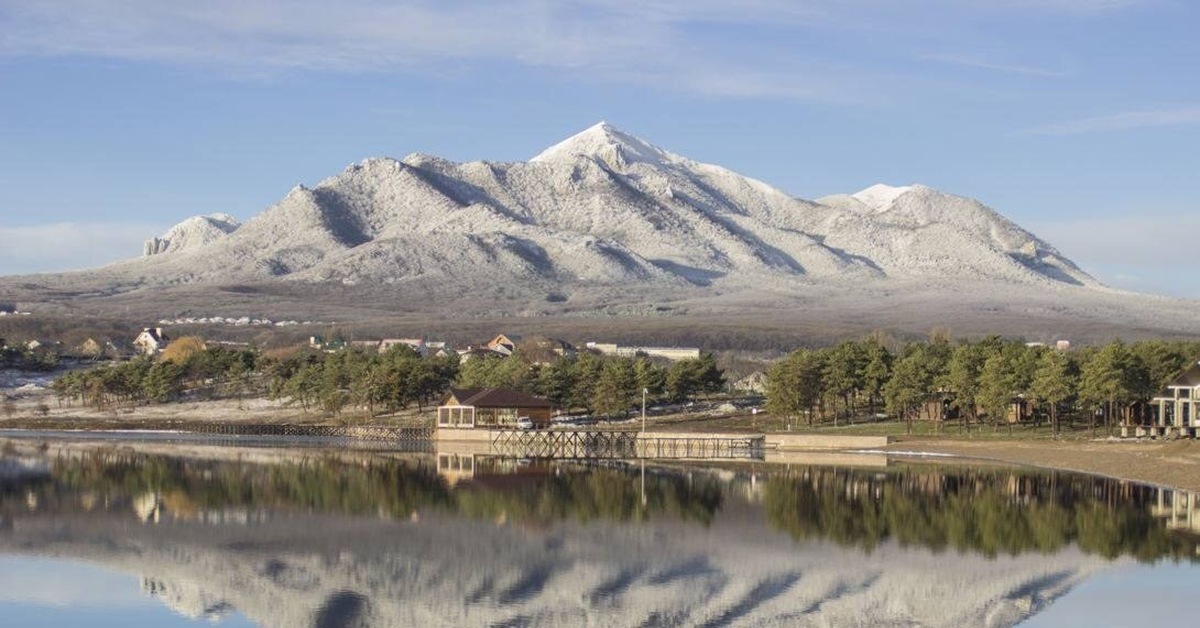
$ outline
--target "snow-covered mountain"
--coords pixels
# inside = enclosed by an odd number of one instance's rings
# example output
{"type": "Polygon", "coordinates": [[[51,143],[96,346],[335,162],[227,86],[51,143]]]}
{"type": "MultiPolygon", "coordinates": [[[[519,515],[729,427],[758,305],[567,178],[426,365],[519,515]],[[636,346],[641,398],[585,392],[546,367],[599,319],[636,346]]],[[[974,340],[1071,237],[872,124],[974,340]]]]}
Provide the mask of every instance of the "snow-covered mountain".
{"type": "Polygon", "coordinates": [[[887,541],[868,553],[822,541],[796,542],[740,508],[725,507],[708,526],[656,520],[623,525],[606,521],[553,523],[535,528],[419,512],[409,521],[302,514],[267,518],[253,525],[174,523],[141,526],[107,513],[26,519],[0,536],[0,556],[31,556],[92,565],[141,582],[142,590],[184,616],[216,622],[235,611],[264,628],[311,626],[773,626],[845,626],[1008,627],[1035,616],[1088,578],[1128,564],[1129,559],[1109,560],[1068,547],[1051,554],[1029,553],[991,557],[953,551],[937,552],[887,541]]]}
{"type": "Polygon", "coordinates": [[[174,226],[160,236],[148,239],[144,244],[143,255],[147,256],[170,252],[175,252],[207,244],[236,230],[241,224],[236,218],[224,213],[215,213],[208,215],[191,217],[174,226]]]}
{"type": "Polygon", "coordinates": [[[146,252],[159,254],[127,264],[126,268],[155,265],[154,276],[194,282],[286,278],[296,280],[394,284],[419,277],[442,282],[581,285],[708,285],[712,283],[850,281],[895,277],[998,279],[1012,282],[1096,285],[1095,281],[1046,243],[980,203],[917,185],[900,188],[875,186],[856,194],[806,201],[718,166],[698,163],[662,149],[602,122],[549,148],[526,163],[456,162],[417,153],[400,160],[371,158],[309,188],[300,186],[240,228],[233,218],[217,215],[191,218],[147,243],[146,252]]]}
{"type": "Polygon", "coordinates": [[[878,327],[920,329],[943,323],[958,331],[1056,336],[1066,333],[1200,333],[1192,302],[1124,293],[1105,288],[1048,243],[977,201],[921,186],[873,186],[856,193],[805,200],[719,166],[692,161],[602,122],[558,143],[525,162],[455,162],[425,154],[363,160],[311,187],[301,185],[243,224],[225,214],[193,217],[146,243],[142,256],[90,271],[0,279],[0,290],[28,310],[127,314],[135,310],[144,316],[241,315],[346,319],[389,316],[399,311],[453,316],[702,313],[724,316],[769,313],[772,321],[802,312],[811,327],[850,333],[878,327]]]}

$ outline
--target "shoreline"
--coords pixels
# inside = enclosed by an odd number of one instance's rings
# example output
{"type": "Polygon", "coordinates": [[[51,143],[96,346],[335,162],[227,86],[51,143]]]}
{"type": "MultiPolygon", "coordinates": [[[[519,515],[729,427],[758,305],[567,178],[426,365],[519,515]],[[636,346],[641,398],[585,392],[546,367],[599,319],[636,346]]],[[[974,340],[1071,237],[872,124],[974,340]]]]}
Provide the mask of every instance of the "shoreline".
{"type": "MultiPolygon", "coordinates": [[[[1167,440],[1101,439],[1079,438],[1056,440],[988,438],[974,439],[958,436],[896,436],[893,443],[870,451],[897,457],[967,463],[973,461],[1014,464],[1037,468],[1090,474],[1120,480],[1200,492],[1200,442],[1187,439],[1167,440]]],[[[276,424],[287,423],[344,427],[374,425],[393,427],[429,426],[427,413],[412,409],[400,416],[369,420],[356,417],[330,418],[276,401],[257,398],[191,401],[182,403],[104,410],[52,404],[45,416],[34,415],[37,404],[49,405],[54,396],[46,389],[21,395],[16,401],[18,411],[0,420],[0,432],[7,431],[68,431],[78,434],[102,432],[136,439],[137,433],[189,433],[189,426],[199,423],[276,424]]],[[[704,425],[704,418],[688,423],[687,430],[727,431],[728,425],[704,425]]],[[[677,430],[682,426],[658,416],[653,431],[677,430]]]]}
{"type": "MultiPolygon", "coordinates": [[[[1053,441],[992,439],[981,441],[944,437],[903,437],[886,446],[856,452],[891,456],[897,458],[967,464],[978,462],[1014,464],[1027,467],[1087,474],[1123,481],[1200,492],[1200,444],[1187,440],[1159,441],[1142,441],[1106,439],[1053,441]]],[[[68,429],[31,425],[25,421],[0,421],[0,438],[5,438],[7,432],[12,438],[25,439],[20,432],[66,432],[86,438],[86,434],[111,436],[117,442],[122,437],[135,438],[139,435],[185,435],[193,433],[186,429],[187,421],[178,421],[169,428],[144,424],[139,427],[125,425],[112,430],[88,420],[89,426],[75,425],[68,429]]]]}
{"type": "Polygon", "coordinates": [[[916,453],[942,460],[1001,462],[1036,468],[1088,474],[1123,481],[1200,492],[1200,444],[1187,440],[1164,441],[1078,440],[1063,441],[991,440],[985,442],[946,438],[906,438],[877,451],[899,456],[916,453]]]}

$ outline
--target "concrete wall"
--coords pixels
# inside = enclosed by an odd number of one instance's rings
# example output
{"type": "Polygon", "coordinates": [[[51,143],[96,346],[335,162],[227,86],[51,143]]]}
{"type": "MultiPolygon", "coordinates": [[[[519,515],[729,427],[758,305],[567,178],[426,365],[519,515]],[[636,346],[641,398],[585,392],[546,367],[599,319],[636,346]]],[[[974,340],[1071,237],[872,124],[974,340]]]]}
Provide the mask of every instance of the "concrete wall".
{"type": "Polygon", "coordinates": [[[872,449],[887,446],[891,438],[887,436],[864,436],[809,434],[767,434],[766,439],[766,447],[782,450],[836,450],[859,449],[872,449]]]}
{"type": "Polygon", "coordinates": [[[438,428],[435,432],[435,440],[440,441],[469,442],[484,442],[490,444],[492,437],[492,431],[487,429],[464,429],[438,428]]]}
{"type": "Polygon", "coordinates": [[[856,467],[885,468],[891,463],[885,454],[861,453],[848,453],[837,451],[820,451],[787,449],[789,450],[769,450],[765,452],[764,461],[769,464],[788,464],[810,466],[856,467]]]}

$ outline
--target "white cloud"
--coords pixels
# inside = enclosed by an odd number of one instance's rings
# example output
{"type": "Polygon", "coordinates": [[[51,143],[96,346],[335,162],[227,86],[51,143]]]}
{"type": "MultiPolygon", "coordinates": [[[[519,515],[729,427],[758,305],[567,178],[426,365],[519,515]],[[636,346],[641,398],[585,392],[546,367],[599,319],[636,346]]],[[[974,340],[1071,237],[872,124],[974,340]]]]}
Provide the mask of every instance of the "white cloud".
{"type": "Polygon", "coordinates": [[[0,55],[95,56],[130,60],[210,65],[251,76],[283,71],[380,72],[395,70],[437,73],[445,60],[507,60],[531,66],[590,72],[599,80],[639,83],[718,96],[823,99],[835,89],[783,67],[769,72],[723,59],[729,49],[698,46],[681,23],[710,21],[761,23],[794,22],[810,12],[791,2],[760,0],[734,7],[712,0],[691,3],[666,1],[608,3],[588,0],[549,3],[536,0],[501,3],[478,0],[452,3],[410,2],[402,5],[371,0],[335,3],[315,0],[300,0],[287,5],[259,0],[213,0],[199,4],[140,0],[106,4],[87,0],[49,0],[0,9],[0,55]],[[712,66],[731,66],[730,77],[715,77],[712,66]],[[787,76],[782,85],[769,79],[774,75],[787,76]]]}
{"type": "Polygon", "coordinates": [[[1039,135],[1075,135],[1080,134],[1190,125],[1200,124],[1200,107],[1187,107],[1183,108],[1133,111],[1119,113],[1048,125],[1028,130],[1026,134],[1039,135]]]}
{"type": "Polygon", "coordinates": [[[89,268],[140,255],[142,243],[149,238],[164,231],[163,226],[134,223],[114,224],[104,223],[55,223],[49,224],[13,227],[0,226],[0,275],[61,271],[89,268]]]}
{"type": "MultiPolygon", "coordinates": [[[[1062,11],[1097,10],[1130,4],[1120,0],[978,0],[965,4],[943,0],[927,0],[910,5],[880,0],[750,0],[734,3],[712,0],[519,0],[501,3],[485,0],[388,2],[383,0],[296,0],[286,3],[264,0],[209,0],[202,2],[59,0],[20,2],[0,1],[0,55],[75,55],[158,62],[210,65],[248,76],[287,71],[369,72],[399,70],[437,73],[447,60],[505,60],[531,66],[593,71],[600,80],[642,83],[649,74],[657,85],[705,94],[802,100],[845,100],[838,87],[845,82],[846,69],[805,68],[795,52],[768,60],[740,58],[756,44],[742,35],[716,40],[699,35],[711,24],[787,27],[803,38],[803,28],[855,29],[864,24],[890,29],[904,29],[895,23],[897,16],[962,14],[983,10],[1062,11]],[[713,66],[724,68],[731,77],[714,77],[713,66]],[[788,77],[782,86],[775,85],[774,77],[788,77]]],[[[979,67],[1036,74],[1039,68],[974,61],[979,67]]]]}
{"type": "Polygon", "coordinates": [[[117,58],[346,71],[361,71],[416,63],[428,57],[475,57],[496,55],[537,64],[570,66],[611,57],[613,53],[636,55],[660,36],[659,27],[609,12],[573,13],[553,3],[525,2],[508,4],[474,1],[444,5],[436,3],[329,2],[305,0],[285,4],[251,0],[213,0],[201,3],[161,2],[157,0],[129,0],[118,3],[100,3],[87,0],[50,0],[11,7],[1,14],[7,35],[0,41],[8,53],[97,55],[117,58]]]}

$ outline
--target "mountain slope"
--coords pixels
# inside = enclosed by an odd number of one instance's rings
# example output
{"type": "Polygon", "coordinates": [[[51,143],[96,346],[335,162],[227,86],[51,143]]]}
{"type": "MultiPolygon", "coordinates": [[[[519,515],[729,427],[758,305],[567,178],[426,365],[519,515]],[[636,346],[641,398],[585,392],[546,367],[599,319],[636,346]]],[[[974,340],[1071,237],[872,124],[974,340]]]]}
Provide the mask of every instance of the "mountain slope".
{"type": "Polygon", "coordinates": [[[310,187],[298,186],[245,224],[218,214],[190,219],[147,243],[145,255],[86,272],[0,278],[0,292],[30,311],[138,312],[153,317],[240,315],[346,320],[409,313],[462,316],[663,314],[731,317],[842,334],[884,327],[927,330],[936,323],[967,331],[1060,337],[1065,333],[1200,333],[1191,302],[1123,293],[1104,287],[1051,245],[978,201],[921,186],[874,186],[855,193],[805,200],[720,166],[695,162],[602,122],[548,148],[526,162],[455,162],[426,154],[366,159],[310,187]]]}
{"type": "Polygon", "coordinates": [[[546,280],[566,285],[691,284],[775,282],[852,281],[889,277],[978,278],[1095,285],[1093,280],[1046,244],[979,203],[926,188],[873,188],[854,196],[832,197],[815,203],[796,199],[766,184],[713,165],[699,164],[602,123],[549,148],[526,163],[454,162],[415,153],[403,160],[369,159],[308,189],[300,187],[240,228],[191,246],[163,249],[174,257],[141,261],[165,265],[155,275],[184,275],[191,281],[279,276],[302,280],[393,283],[422,277],[476,283],[546,280]]]}

